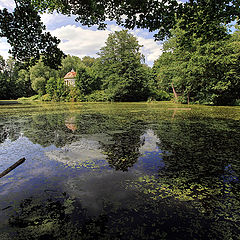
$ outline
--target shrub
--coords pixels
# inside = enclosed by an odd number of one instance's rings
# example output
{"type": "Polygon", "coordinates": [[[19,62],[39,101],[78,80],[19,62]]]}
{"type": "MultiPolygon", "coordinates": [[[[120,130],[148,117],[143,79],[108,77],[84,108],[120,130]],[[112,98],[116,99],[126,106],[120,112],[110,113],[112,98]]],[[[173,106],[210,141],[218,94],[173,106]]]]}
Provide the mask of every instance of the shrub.
{"type": "Polygon", "coordinates": [[[51,94],[46,94],[42,96],[41,99],[43,101],[51,101],[52,99],[50,95],[51,94]]]}
{"type": "Polygon", "coordinates": [[[150,99],[151,99],[150,101],[156,100],[157,101],[166,101],[171,100],[172,96],[172,94],[170,94],[163,90],[156,90],[152,91],[152,93],[150,99]]]}
{"type": "Polygon", "coordinates": [[[240,106],[240,99],[237,99],[235,103],[236,106],[240,106]]]}
{"type": "Polygon", "coordinates": [[[94,92],[90,94],[85,97],[88,102],[103,102],[108,101],[108,96],[105,92],[104,90],[98,90],[94,91],[94,92]]]}
{"type": "Polygon", "coordinates": [[[19,101],[32,101],[39,100],[39,95],[34,95],[30,97],[23,97],[16,99],[19,101]]]}

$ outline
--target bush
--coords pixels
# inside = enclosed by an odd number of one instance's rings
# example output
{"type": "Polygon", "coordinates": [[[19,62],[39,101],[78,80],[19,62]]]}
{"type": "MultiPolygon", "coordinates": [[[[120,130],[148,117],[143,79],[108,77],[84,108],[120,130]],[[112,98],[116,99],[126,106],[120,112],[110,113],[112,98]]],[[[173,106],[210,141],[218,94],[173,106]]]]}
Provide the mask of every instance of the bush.
{"type": "Polygon", "coordinates": [[[150,98],[148,99],[152,99],[150,101],[156,100],[157,101],[166,101],[171,100],[172,96],[172,94],[170,94],[163,90],[154,90],[152,93],[150,98]]]}
{"type": "Polygon", "coordinates": [[[104,90],[97,90],[95,91],[89,95],[88,95],[85,97],[88,102],[104,102],[108,101],[108,96],[105,92],[104,90]]]}
{"type": "Polygon", "coordinates": [[[39,100],[39,95],[34,95],[30,97],[23,97],[16,99],[19,101],[32,101],[39,100]]]}
{"type": "Polygon", "coordinates": [[[240,99],[237,99],[235,103],[236,106],[240,106],[240,99]]]}
{"type": "Polygon", "coordinates": [[[46,94],[42,96],[41,99],[43,101],[51,101],[52,99],[50,95],[51,94],[46,94]]]}
{"type": "Polygon", "coordinates": [[[71,86],[70,85],[69,92],[66,96],[65,98],[64,96],[65,101],[70,102],[74,102],[81,101],[79,102],[85,101],[85,99],[83,95],[81,94],[80,90],[75,87],[71,86]]]}

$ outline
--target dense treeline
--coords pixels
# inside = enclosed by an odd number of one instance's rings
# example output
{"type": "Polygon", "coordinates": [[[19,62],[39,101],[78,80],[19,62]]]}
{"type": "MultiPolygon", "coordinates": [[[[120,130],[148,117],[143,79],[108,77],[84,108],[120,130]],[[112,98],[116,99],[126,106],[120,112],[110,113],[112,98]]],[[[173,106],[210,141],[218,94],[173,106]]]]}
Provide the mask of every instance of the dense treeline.
{"type": "MultiPolygon", "coordinates": [[[[140,101],[147,100],[151,95],[151,68],[144,64],[144,57],[140,52],[140,46],[136,38],[125,30],[110,34],[106,42],[106,46],[103,47],[98,54],[99,58],[84,57],[83,60],[75,56],[68,56],[62,59],[62,67],[58,70],[52,69],[48,66],[44,65],[44,61],[41,59],[27,71],[16,66],[13,71],[15,76],[11,78],[12,72],[3,70],[2,77],[2,85],[6,85],[2,89],[0,94],[2,99],[16,98],[21,97],[27,97],[35,93],[43,100],[48,101],[52,100],[57,101],[140,101]],[[75,86],[67,86],[64,82],[64,75],[73,69],[77,72],[75,86]],[[25,91],[25,87],[33,90],[29,91],[25,91]],[[17,90],[21,84],[24,88],[17,90]],[[12,84],[11,88],[8,82],[12,84]]],[[[15,63],[13,59],[11,61],[15,63]]]]}
{"type": "Polygon", "coordinates": [[[125,30],[110,34],[105,45],[98,54],[98,58],[85,57],[81,59],[75,56],[68,56],[62,59],[62,67],[58,70],[52,69],[44,64],[42,59],[27,70],[18,62],[11,58],[6,61],[1,57],[0,87],[0,99],[12,99],[22,97],[28,97],[37,94],[39,98],[45,101],[133,101],[160,100],[168,100],[172,99],[184,103],[188,102],[205,104],[226,105],[233,105],[240,96],[240,33],[238,25],[234,33],[230,34],[225,27],[221,26],[222,36],[218,39],[206,40],[200,37],[193,37],[186,40],[186,32],[179,27],[180,23],[172,30],[172,37],[165,41],[163,47],[163,53],[154,63],[153,69],[144,64],[144,57],[140,52],[141,47],[136,38],[125,30]],[[74,69],[77,73],[75,86],[67,86],[64,82],[64,75],[74,69]]]}
{"type": "Polygon", "coordinates": [[[27,71],[23,69],[21,64],[12,58],[10,56],[10,58],[6,60],[1,56],[0,57],[0,99],[15,99],[22,96],[26,96],[26,97],[30,96],[34,94],[34,92],[31,86],[31,82],[30,77],[27,71]]]}
{"type": "Polygon", "coordinates": [[[211,40],[205,39],[203,35],[198,37],[194,35],[186,38],[186,32],[179,27],[180,23],[172,32],[173,37],[164,43],[164,52],[154,64],[153,71],[157,85],[157,88],[167,92],[171,91],[176,92],[175,97],[181,102],[185,103],[190,101],[195,103],[221,105],[233,105],[240,96],[240,35],[239,26],[235,26],[237,30],[233,33],[229,34],[226,27],[219,25],[219,32],[221,32],[221,38],[217,33],[211,40]]]}
{"type": "Polygon", "coordinates": [[[11,53],[20,63],[10,59],[6,62],[1,60],[0,88],[0,99],[16,98],[20,96],[30,96],[35,92],[44,100],[68,101],[72,100],[87,101],[140,101],[149,99],[164,100],[173,97],[178,101],[185,103],[189,102],[196,103],[222,105],[233,105],[240,96],[239,65],[240,46],[239,28],[233,33],[229,33],[230,25],[234,22],[240,24],[240,0],[192,0],[183,2],[175,0],[161,1],[150,0],[136,1],[102,1],[96,0],[90,1],[61,1],[49,0],[44,2],[36,0],[15,0],[16,7],[11,14],[7,9],[0,10],[0,37],[6,37],[11,46],[11,53]],[[60,41],[46,32],[46,28],[41,21],[39,13],[46,12],[51,13],[55,11],[63,14],[76,16],[76,21],[88,26],[97,25],[101,30],[106,27],[105,19],[115,20],[118,24],[130,29],[137,27],[159,32],[155,35],[155,40],[165,40],[163,53],[155,63],[152,69],[143,64],[143,56],[139,53],[140,46],[134,37],[124,31],[118,33],[110,34],[105,46],[99,51],[99,58],[91,60],[91,66],[84,64],[83,60],[73,57],[64,58],[64,53],[57,47],[60,41]],[[75,88],[64,86],[63,77],[72,68],[76,70],[78,74],[75,88]],[[63,67],[58,68],[61,62],[63,67]],[[30,66],[30,70],[25,69],[30,66]]]}

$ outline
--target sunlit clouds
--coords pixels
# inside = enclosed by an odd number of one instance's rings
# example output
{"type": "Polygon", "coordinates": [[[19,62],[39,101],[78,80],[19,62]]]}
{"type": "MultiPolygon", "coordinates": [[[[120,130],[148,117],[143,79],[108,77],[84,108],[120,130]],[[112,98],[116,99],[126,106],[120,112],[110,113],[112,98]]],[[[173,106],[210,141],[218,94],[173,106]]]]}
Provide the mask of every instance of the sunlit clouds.
{"type": "MultiPolygon", "coordinates": [[[[41,19],[44,25],[46,25],[46,30],[51,32],[51,34],[55,36],[61,40],[61,43],[59,45],[60,49],[66,54],[77,56],[81,58],[85,56],[98,57],[97,53],[101,50],[99,49],[104,46],[106,41],[109,34],[119,30],[124,29],[113,22],[107,21],[107,28],[104,30],[98,30],[96,26],[88,28],[75,21],[75,16],[70,17],[54,12],[52,15],[47,13],[41,14],[41,19]]],[[[149,33],[149,31],[145,29],[136,29],[129,31],[132,34],[137,38],[140,45],[142,45],[141,52],[145,56],[145,60],[148,65],[152,66],[153,62],[161,55],[162,51],[162,46],[160,42],[154,41],[153,33],[149,33]]],[[[1,38],[0,41],[0,55],[7,59],[9,55],[8,51],[10,47],[5,38],[1,38]]],[[[6,8],[10,11],[13,11],[15,4],[13,0],[0,0],[0,9],[6,8]]]]}

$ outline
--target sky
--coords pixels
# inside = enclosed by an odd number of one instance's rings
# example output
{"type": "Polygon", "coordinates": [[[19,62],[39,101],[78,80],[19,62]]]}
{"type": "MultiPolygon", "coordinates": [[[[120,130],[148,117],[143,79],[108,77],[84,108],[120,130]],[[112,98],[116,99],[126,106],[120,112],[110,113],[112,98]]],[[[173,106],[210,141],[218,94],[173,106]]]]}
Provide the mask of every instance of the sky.
{"type": "MultiPolygon", "coordinates": [[[[106,41],[109,34],[119,30],[124,29],[113,22],[106,22],[107,26],[106,30],[97,30],[97,26],[90,27],[86,27],[75,21],[74,16],[69,17],[59,14],[55,13],[53,14],[45,14],[41,15],[42,21],[46,26],[46,30],[50,32],[54,36],[61,40],[59,47],[65,54],[69,54],[75,56],[77,56],[81,58],[85,56],[98,57],[97,52],[99,52],[100,48],[104,46],[106,41]]],[[[155,41],[153,36],[155,32],[150,33],[147,29],[136,29],[132,30],[129,30],[137,39],[140,45],[144,45],[141,49],[142,54],[145,56],[145,63],[152,67],[154,61],[162,54],[162,42],[155,41]]],[[[10,47],[5,38],[0,38],[0,55],[7,59],[9,55],[8,51],[10,47]]],[[[0,9],[6,8],[11,11],[14,9],[15,5],[14,0],[0,0],[0,9]]]]}

